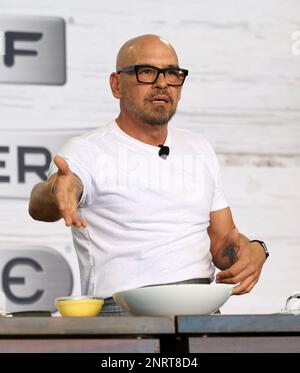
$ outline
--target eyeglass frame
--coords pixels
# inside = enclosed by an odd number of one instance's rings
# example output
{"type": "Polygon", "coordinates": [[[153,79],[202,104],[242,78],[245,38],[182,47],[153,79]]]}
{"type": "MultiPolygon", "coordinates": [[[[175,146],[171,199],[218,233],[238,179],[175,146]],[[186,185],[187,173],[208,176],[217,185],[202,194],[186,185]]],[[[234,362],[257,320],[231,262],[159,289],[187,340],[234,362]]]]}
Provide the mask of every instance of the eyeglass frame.
{"type": "Polygon", "coordinates": [[[183,85],[185,80],[188,75],[188,70],[183,68],[175,67],[159,68],[155,66],[149,65],[132,65],[117,69],[118,74],[122,72],[124,73],[128,73],[135,72],[136,76],[137,82],[144,84],[154,84],[157,80],[158,78],[161,73],[165,76],[166,71],[170,70],[174,70],[183,72],[184,76],[183,80],[181,84],[173,84],[167,83],[169,86],[173,86],[178,87],[183,85]],[[139,80],[138,73],[138,68],[142,68],[140,67],[147,67],[155,69],[157,71],[157,75],[154,81],[152,82],[144,82],[139,80]]]}

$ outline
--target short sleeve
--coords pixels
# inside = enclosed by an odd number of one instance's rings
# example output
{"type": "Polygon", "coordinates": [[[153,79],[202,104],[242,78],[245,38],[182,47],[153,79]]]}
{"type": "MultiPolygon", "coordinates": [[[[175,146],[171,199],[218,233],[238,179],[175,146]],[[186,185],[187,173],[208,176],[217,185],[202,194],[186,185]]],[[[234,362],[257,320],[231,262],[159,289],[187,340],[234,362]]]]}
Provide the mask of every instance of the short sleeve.
{"type": "Polygon", "coordinates": [[[229,205],[224,192],[223,187],[222,179],[219,164],[216,176],[216,183],[215,187],[214,196],[211,208],[211,211],[214,211],[222,209],[228,207],[229,205]]]}
{"type": "MultiPolygon", "coordinates": [[[[93,176],[94,172],[93,171],[94,159],[92,151],[90,142],[87,141],[78,137],[79,138],[73,138],[68,141],[58,153],[62,157],[66,160],[71,171],[78,176],[81,180],[83,184],[83,192],[80,200],[77,207],[84,207],[90,205],[92,201],[93,192],[92,194],[93,176]]],[[[57,172],[57,167],[52,160],[49,170],[48,176],[52,175],[53,173],[57,172]]]]}
{"type": "Polygon", "coordinates": [[[229,205],[225,195],[223,187],[223,183],[221,173],[219,162],[215,152],[211,145],[206,141],[207,146],[208,150],[208,157],[209,167],[213,176],[215,183],[214,193],[212,202],[211,207],[211,211],[215,211],[228,207],[229,205]]]}

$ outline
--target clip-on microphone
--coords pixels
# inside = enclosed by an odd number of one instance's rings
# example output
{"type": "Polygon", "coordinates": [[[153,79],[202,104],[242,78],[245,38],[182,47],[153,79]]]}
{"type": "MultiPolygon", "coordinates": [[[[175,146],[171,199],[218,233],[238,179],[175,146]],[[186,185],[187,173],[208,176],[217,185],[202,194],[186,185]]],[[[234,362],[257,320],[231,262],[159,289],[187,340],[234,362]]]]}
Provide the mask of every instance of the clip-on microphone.
{"type": "Polygon", "coordinates": [[[169,154],[170,150],[168,146],[161,145],[157,145],[161,148],[160,149],[158,153],[158,154],[161,158],[166,159],[169,154]]]}

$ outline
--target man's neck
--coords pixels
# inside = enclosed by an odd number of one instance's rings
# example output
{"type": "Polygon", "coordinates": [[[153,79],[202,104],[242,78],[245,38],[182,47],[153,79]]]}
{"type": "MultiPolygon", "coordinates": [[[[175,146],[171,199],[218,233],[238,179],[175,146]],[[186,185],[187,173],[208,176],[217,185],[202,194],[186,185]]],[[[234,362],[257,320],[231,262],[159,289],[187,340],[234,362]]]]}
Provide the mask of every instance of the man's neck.
{"type": "Polygon", "coordinates": [[[138,140],[147,144],[157,146],[164,143],[166,139],[167,135],[167,123],[165,124],[153,126],[146,123],[139,122],[132,120],[125,120],[120,114],[116,121],[121,130],[130,136],[138,140]]]}

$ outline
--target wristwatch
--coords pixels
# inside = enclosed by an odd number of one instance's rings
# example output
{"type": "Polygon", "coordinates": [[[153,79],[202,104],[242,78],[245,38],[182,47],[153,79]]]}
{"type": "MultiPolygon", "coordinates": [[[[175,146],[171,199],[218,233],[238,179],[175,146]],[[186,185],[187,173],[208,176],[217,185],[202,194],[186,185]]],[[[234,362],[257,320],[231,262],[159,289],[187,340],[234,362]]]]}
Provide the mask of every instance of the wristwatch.
{"type": "Polygon", "coordinates": [[[256,242],[260,243],[260,244],[263,248],[265,252],[266,260],[269,256],[269,250],[268,250],[266,245],[263,241],[259,240],[255,240],[257,239],[253,240],[250,240],[250,242],[256,242]]]}

